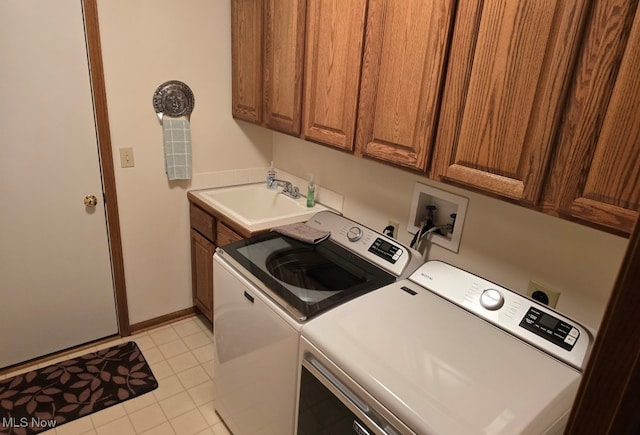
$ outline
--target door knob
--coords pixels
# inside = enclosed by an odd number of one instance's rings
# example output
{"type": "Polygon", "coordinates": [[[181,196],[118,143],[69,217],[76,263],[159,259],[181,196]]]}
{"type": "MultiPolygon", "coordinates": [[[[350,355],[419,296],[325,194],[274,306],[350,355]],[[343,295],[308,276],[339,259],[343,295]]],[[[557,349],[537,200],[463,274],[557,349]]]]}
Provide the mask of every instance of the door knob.
{"type": "Polygon", "coordinates": [[[84,205],[87,207],[95,207],[97,204],[97,199],[95,195],[86,195],[84,199],[84,205]]]}

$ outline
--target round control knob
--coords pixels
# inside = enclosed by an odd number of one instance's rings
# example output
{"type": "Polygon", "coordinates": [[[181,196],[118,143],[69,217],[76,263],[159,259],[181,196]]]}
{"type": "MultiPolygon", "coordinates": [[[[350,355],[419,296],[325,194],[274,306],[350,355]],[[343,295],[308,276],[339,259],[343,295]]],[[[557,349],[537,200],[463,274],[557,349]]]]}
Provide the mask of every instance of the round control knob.
{"type": "Polygon", "coordinates": [[[363,235],[363,231],[358,227],[353,226],[349,229],[347,233],[347,237],[349,241],[354,242],[358,241],[363,235]]]}
{"type": "Polygon", "coordinates": [[[502,294],[496,289],[487,289],[483,291],[480,297],[480,304],[485,308],[489,310],[496,310],[502,307],[504,303],[504,298],[502,294]]]}

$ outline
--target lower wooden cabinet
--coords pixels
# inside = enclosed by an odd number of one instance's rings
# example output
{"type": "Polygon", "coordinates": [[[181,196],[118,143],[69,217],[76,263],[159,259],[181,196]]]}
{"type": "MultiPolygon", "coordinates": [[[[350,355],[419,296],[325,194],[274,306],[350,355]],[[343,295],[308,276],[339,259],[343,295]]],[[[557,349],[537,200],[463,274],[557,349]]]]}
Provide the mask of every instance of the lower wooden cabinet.
{"type": "Polygon", "coordinates": [[[215,212],[189,193],[190,207],[190,228],[192,285],[193,305],[213,323],[214,290],[213,273],[213,256],[217,247],[240,240],[254,234],[215,212]]]}
{"type": "Polygon", "coordinates": [[[191,228],[191,258],[193,301],[195,306],[211,321],[213,321],[213,265],[212,260],[217,246],[195,230],[191,228]]]}
{"type": "Polygon", "coordinates": [[[224,223],[218,222],[217,225],[217,246],[223,246],[230,243],[243,239],[244,238],[226,225],[224,223]]]}

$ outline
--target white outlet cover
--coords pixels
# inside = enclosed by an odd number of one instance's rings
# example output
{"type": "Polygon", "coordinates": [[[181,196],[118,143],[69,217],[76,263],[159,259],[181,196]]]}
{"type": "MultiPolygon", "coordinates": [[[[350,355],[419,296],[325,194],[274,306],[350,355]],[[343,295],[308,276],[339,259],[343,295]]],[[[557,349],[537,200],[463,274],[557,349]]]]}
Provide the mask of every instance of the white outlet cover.
{"type": "Polygon", "coordinates": [[[431,204],[436,205],[437,209],[436,214],[436,225],[446,224],[450,222],[450,213],[456,213],[456,219],[453,233],[448,237],[443,236],[435,233],[430,236],[431,242],[454,252],[458,253],[468,202],[468,198],[463,197],[455,194],[420,183],[416,183],[414,187],[414,191],[409,219],[407,227],[409,233],[414,234],[419,231],[421,217],[426,215],[425,206],[431,204]]]}

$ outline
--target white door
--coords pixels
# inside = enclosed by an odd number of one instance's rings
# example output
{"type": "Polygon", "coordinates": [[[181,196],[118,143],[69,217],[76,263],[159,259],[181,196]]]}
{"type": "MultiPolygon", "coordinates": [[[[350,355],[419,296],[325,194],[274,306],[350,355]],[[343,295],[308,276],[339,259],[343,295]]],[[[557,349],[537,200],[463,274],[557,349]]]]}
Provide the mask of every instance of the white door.
{"type": "Polygon", "coordinates": [[[117,321],[90,83],[82,13],[80,0],[0,0],[0,188],[0,368],[117,333],[117,321]],[[98,203],[94,208],[84,206],[83,200],[86,195],[95,195],[98,203]]]}

